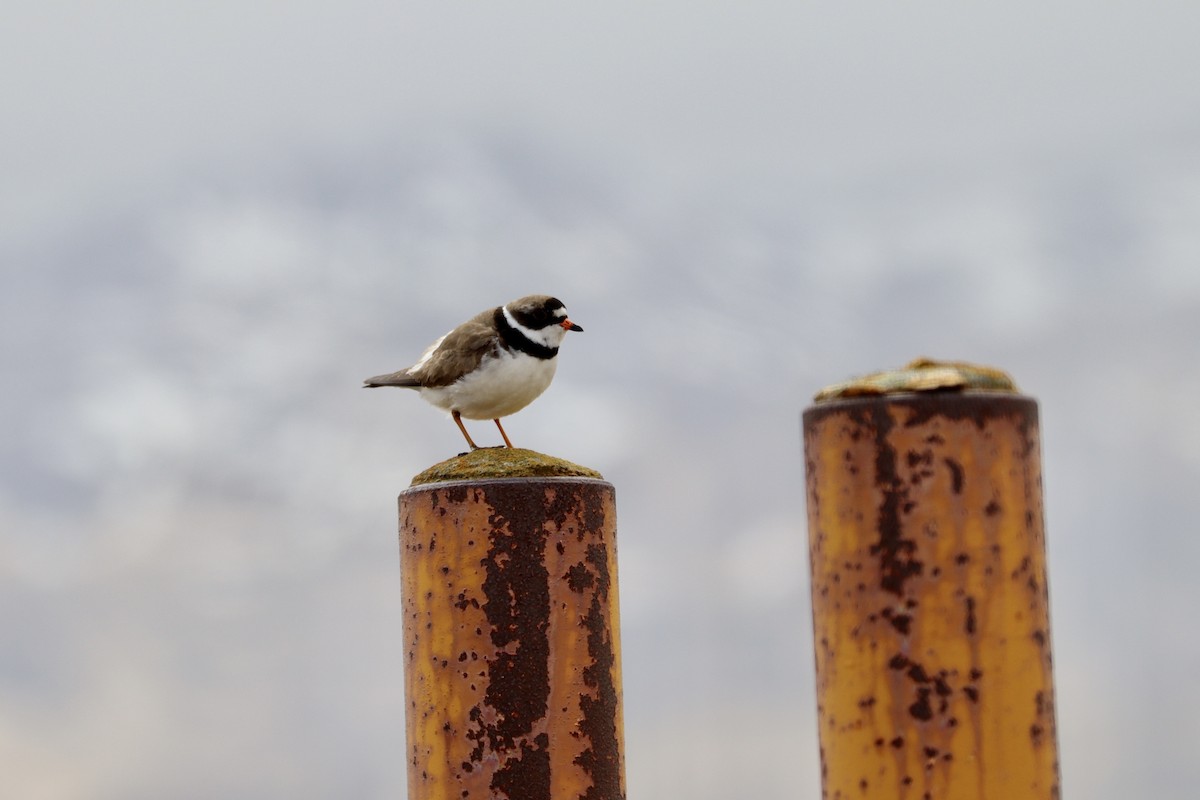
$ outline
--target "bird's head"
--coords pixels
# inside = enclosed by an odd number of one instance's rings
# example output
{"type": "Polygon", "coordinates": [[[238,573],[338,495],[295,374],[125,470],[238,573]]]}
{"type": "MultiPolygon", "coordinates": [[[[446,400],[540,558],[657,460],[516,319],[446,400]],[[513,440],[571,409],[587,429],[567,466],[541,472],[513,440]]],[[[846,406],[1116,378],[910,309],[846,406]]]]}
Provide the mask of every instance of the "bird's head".
{"type": "Polygon", "coordinates": [[[569,319],[564,304],[556,298],[546,295],[530,295],[508,303],[504,307],[511,322],[516,324],[529,339],[551,347],[558,347],[568,331],[582,332],[583,328],[569,319]]]}

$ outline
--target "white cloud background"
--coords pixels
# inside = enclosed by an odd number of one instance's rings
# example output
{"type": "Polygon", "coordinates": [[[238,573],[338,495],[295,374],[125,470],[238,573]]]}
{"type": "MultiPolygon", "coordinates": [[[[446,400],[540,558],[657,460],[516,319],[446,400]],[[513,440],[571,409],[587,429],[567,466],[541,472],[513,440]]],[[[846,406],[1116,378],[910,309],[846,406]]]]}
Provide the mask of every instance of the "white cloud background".
{"type": "Polygon", "coordinates": [[[1186,797],[1200,778],[1200,640],[1189,620],[1198,603],[1195,487],[1200,474],[1200,87],[1200,12],[1192,3],[798,4],[135,2],[112,4],[7,2],[0,38],[0,576],[0,761],[14,798],[396,797],[404,791],[400,622],[394,497],[414,473],[458,449],[458,432],[412,396],[358,391],[361,377],[405,365],[448,326],[481,309],[535,290],[559,294],[588,332],[568,341],[554,388],[506,426],[517,443],[597,467],[618,487],[629,791],[631,797],[818,797],[798,414],[818,386],[927,353],[1006,367],[1042,407],[1064,789],[1082,798],[1186,797]]]}

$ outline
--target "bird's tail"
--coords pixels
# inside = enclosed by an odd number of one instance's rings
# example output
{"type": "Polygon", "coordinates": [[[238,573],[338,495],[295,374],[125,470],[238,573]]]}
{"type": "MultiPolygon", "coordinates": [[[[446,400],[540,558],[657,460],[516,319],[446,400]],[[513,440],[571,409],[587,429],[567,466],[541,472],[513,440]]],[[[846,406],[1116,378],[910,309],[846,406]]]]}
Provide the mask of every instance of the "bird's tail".
{"type": "Polygon", "coordinates": [[[374,388],[388,386],[414,388],[420,386],[419,382],[408,374],[406,370],[377,376],[364,380],[363,388],[374,388]]]}

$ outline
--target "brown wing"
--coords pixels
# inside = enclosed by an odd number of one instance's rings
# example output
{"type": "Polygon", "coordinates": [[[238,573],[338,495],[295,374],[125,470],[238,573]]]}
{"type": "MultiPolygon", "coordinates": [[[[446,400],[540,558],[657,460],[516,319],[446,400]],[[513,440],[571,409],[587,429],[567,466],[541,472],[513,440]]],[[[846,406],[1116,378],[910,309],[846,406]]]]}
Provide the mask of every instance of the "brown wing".
{"type": "Polygon", "coordinates": [[[487,354],[498,354],[498,344],[493,321],[497,308],[480,313],[447,334],[428,349],[417,365],[392,373],[369,378],[364,381],[364,387],[394,386],[414,388],[425,387],[440,387],[450,385],[475,368],[487,354]]]}
{"type": "Polygon", "coordinates": [[[437,387],[450,385],[478,366],[481,360],[490,352],[495,354],[498,347],[493,320],[495,309],[480,313],[447,334],[425,362],[418,368],[410,369],[409,374],[423,386],[437,387]]]}
{"type": "Polygon", "coordinates": [[[456,328],[446,335],[423,363],[405,372],[421,386],[438,387],[450,385],[478,366],[481,360],[490,353],[496,354],[498,347],[493,319],[496,308],[481,313],[456,328]]]}

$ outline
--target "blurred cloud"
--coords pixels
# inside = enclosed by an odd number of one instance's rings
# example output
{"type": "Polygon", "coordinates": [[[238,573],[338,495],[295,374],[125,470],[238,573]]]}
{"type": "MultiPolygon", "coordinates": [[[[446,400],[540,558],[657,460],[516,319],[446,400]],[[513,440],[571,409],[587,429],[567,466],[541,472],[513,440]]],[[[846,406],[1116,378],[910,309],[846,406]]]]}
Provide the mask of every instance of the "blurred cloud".
{"type": "Polygon", "coordinates": [[[361,377],[410,364],[430,341],[470,314],[535,290],[558,294],[587,332],[567,342],[554,387],[506,426],[517,442],[598,468],[618,487],[629,795],[812,797],[819,795],[797,415],[819,385],[923,355],[969,358],[1007,368],[1042,407],[1063,769],[1066,785],[1088,797],[1174,796],[1195,783],[1200,692],[1190,689],[1200,640],[1161,612],[1195,605],[1192,488],[1200,477],[1200,433],[1190,409],[1200,361],[1200,120],[1195,39],[1200,12],[1189,3],[1019,3],[989,10],[946,3],[595,6],[273,2],[61,7],[17,0],[0,28],[0,264],[0,577],[0,752],[11,792],[34,797],[395,797],[404,784],[400,623],[394,497],[412,475],[461,446],[454,425],[407,392],[361,392],[361,377]]]}

